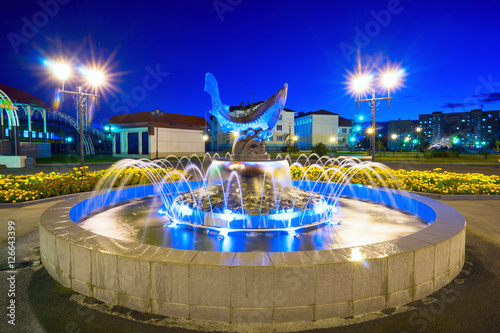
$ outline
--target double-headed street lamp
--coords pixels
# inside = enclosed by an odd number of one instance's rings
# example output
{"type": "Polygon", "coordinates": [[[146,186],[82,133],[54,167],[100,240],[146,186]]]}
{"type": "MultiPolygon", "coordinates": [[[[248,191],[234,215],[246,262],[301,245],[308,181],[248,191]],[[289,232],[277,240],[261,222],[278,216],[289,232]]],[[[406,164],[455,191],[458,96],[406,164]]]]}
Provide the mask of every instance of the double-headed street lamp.
{"type": "Polygon", "coordinates": [[[51,64],[52,69],[57,78],[61,81],[61,88],[59,92],[78,96],[77,97],[77,111],[79,119],[80,149],[81,166],[84,167],[84,158],[85,154],[84,145],[84,130],[83,117],[85,96],[90,97],[100,97],[97,93],[97,89],[104,81],[104,74],[94,69],[83,69],[81,70],[90,85],[95,89],[93,94],[84,92],[82,87],[78,86],[76,91],[69,91],[64,89],[65,82],[69,79],[71,72],[71,67],[63,62],[59,63],[51,64]]]}
{"type": "Polygon", "coordinates": [[[353,75],[351,74],[349,78],[350,88],[356,95],[357,99],[355,100],[358,104],[358,110],[360,107],[360,102],[370,102],[371,108],[372,123],[367,132],[371,135],[371,151],[372,161],[375,161],[375,126],[376,102],[382,100],[388,100],[388,107],[390,107],[390,100],[394,98],[390,96],[391,89],[397,87],[404,75],[404,71],[401,69],[390,69],[388,68],[382,72],[378,79],[379,83],[386,89],[388,94],[387,97],[375,97],[375,89],[371,88],[372,82],[374,78],[373,75],[364,73],[359,70],[357,74],[353,75]],[[371,89],[372,97],[365,99],[361,99],[361,95],[365,93],[371,89]]]}
{"type": "Polygon", "coordinates": [[[159,131],[158,133],[159,127],[159,118],[162,117],[163,117],[164,112],[158,109],[151,111],[151,113],[153,117],[156,116],[156,130],[155,134],[156,138],[156,159],[158,159],[158,147],[159,131]]]}

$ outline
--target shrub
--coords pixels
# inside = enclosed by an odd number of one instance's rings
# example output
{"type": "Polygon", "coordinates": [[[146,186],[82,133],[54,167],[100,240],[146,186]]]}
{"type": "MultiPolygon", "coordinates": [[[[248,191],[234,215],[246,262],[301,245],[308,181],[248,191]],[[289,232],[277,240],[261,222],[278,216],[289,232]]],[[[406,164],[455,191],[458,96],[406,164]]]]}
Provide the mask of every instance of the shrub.
{"type": "Polygon", "coordinates": [[[460,154],[460,152],[455,150],[446,150],[442,151],[434,150],[429,150],[425,151],[424,156],[426,158],[458,158],[460,154]]]}
{"type": "Polygon", "coordinates": [[[325,144],[321,142],[314,146],[312,147],[311,151],[321,157],[326,155],[328,154],[328,150],[325,144]]]}
{"type": "Polygon", "coordinates": [[[288,152],[290,147],[290,154],[291,153],[295,153],[299,152],[299,148],[295,146],[289,147],[288,146],[284,146],[281,148],[281,152],[289,153],[288,152]]]}

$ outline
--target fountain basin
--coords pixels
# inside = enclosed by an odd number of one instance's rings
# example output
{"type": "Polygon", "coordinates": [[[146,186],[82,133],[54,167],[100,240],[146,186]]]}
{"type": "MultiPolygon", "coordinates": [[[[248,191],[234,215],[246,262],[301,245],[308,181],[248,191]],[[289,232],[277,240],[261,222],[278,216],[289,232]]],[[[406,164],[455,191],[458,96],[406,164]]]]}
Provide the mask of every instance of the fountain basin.
{"type": "MultiPolygon", "coordinates": [[[[344,195],[350,194],[411,212],[431,224],[427,227],[406,237],[379,243],[328,250],[284,252],[222,252],[183,250],[123,241],[94,234],[72,222],[84,213],[89,194],[76,195],[48,209],[40,219],[41,259],[49,274],[63,285],[75,291],[111,304],[115,304],[139,311],[173,317],[234,323],[258,323],[272,325],[283,322],[314,321],[367,313],[401,305],[421,298],[441,288],[458,275],[464,263],[465,245],[465,220],[458,211],[437,201],[401,191],[375,190],[369,187],[352,185],[347,187],[344,195]]],[[[138,186],[115,191],[115,199],[121,201],[153,194],[153,187],[138,186]]],[[[110,204],[96,199],[94,208],[110,204]]]]}

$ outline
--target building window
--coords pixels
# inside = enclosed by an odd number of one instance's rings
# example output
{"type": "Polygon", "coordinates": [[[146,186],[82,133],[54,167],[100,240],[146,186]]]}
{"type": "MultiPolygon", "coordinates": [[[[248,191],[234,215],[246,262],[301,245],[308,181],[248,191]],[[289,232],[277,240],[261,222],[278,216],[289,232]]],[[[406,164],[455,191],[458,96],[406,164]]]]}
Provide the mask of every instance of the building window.
{"type": "MultiPolygon", "coordinates": [[[[277,131],[282,131],[282,125],[277,125],[277,131]]],[[[280,139],[279,141],[281,141],[280,139]]]]}
{"type": "Polygon", "coordinates": [[[347,129],[346,128],[342,128],[342,133],[347,133],[347,129]]]}
{"type": "Polygon", "coordinates": [[[283,141],[283,136],[277,136],[277,141],[283,141]]]}
{"type": "Polygon", "coordinates": [[[143,132],[141,133],[142,139],[142,155],[149,155],[149,137],[148,132],[143,132]]]}
{"type": "Polygon", "coordinates": [[[139,146],[138,137],[139,139],[138,133],[127,133],[128,150],[128,154],[139,154],[139,146]]]}

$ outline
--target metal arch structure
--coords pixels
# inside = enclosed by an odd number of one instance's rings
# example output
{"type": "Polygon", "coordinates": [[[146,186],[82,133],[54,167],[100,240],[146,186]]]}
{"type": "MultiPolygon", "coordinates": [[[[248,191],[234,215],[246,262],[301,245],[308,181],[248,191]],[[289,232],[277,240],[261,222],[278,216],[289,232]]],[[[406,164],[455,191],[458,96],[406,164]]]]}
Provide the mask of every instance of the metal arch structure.
{"type": "Polygon", "coordinates": [[[8,120],[9,129],[10,129],[15,126],[19,126],[19,120],[17,114],[17,109],[16,107],[9,97],[1,90],[0,91],[0,102],[1,122],[2,126],[4,125],[3,114],[3,110],[5,110],[7,114],[8,120]]]}
{"type": "Polygon", "coordinates": [[[14,154],[14,156],[18,156],[19,150],[19,144],[18,131],[19,121],[17,113],[17,107],[13,103],[6,93],[0,90],[0,105],[1,133],[0,137],[3,138],[4,136],[4,125],[3,110],[5,110],[7,115],[8,121],[9,132],[12,138],[11,143],[11,148],[14,154]]]}
{"type": "MultiPolygon", "coordinates": [[[[28,128],[30,140],[32,135],[31,122],[31,118],[35,112],[39,112],[43,120],[43,129],[45,142],[48,138],[47,127],[47,120],[52,119],[60,120],[64,123],[74,128],[79,133],[79,124],[72,116],[58,111],[47,110],[47,109],[39,106],[22,103],[14,102],[15,111],[14,113],[18,123],[19,122],[17,113],[24,111],[24,113],[28,119],[28,128]]],[[[92,140],[89,134],[93,135],[101,140],[105,138],[105,133],[94,127],[85,124],[84,127],[85,132],[84,139],[85,153],[88,155],[95,155],[95,148],[92,140]]]]}
{"type": "MultiPolygon", "coordinates": [[[[88,134],[90,132],[93,134],[96,133],[101,133],[101,136],[95,135],[99,138],[104,138],[104,133],[90,126],[85,126],[84,140],[85,152],[88,155],[95,155],[95,150],[94,145],[92,140],[88,134]],[[94,131],[88,131],[89,127],[94,131]]],[[[80,129],[79,125],[75,119],[67,114],[57,111],[50,111],[48,116],[53,116],[61,119],[66,123],[70,125],[77,130],[78,133],[80,129]]]]}
{"type": "MultiPolygon", "coordinates": [[[[49,110],[38,105],[22,103],[10,99],[6,93],[0,90],[0,117],[2,136],[3,138],[4,128],[4,110],[6,111],[8,122],[8,129],[12,132],[16,132],[12,134],[14,149],[14,155],[18,155],[18,138],[17,129],[19,126],[19,112],[24,112],[27,118],[28,125],[29,139],[30,143],[32,140],[32,116],[37,112],[39,112],[43,121],[43,126],[44,140],[46,143],[48,139],[47,126],[47,119],[51,118],[61,120],[72,127],[78,132],[80,131],[80,127],[76,119],[62,112],[49,110]]],[[[90,135],[94,136],[101,140],[105,139],[105,133],[98,129],[85,123],[84,124],[84,140],[85,154],[90,155],[95,155],[95,149],[93,141],[90,135]]]]}
{"type": "Polygon", "coordinates": [[[18,107],[18,112],[20,108],[21,109],[24,110],[26,115],[28,119],[29,142],[32,142],[32,123],[31,118],[35,112],[36,111],[37,111],[41,114],[43,121],[43,126],[44,140],[46,143],[48,138],[47,134],[46,109],[45,108],[34,105],[33,105],[22,103],[15,102],[14,105],[18,107]]]}
{"type": "MultiPolygon", "coordinates": [[[[17,106],[18,112],[21,108],[24,111],[28,119],[28,128],[30,143],[32,139],[31,117],[35,111],[39,111],[42,116],[44,124],[44,135],[47,139],[47,129],[46,125],[47,121],[47,109],[37,106],[20,103],[15,102],[14,105],[17,106]]],[[[48,115],[53,115],[57,118],[64,120],[64,122],[68,124],[74,128],[79,132],[79,126],[75,119],[67,114],[61,113],[57,111],[50,111],[48,115]]],[[[85,153],[88,155],[95,155],[95,150],[92,139],[85,133],[84,138],[85,153]]]]}

